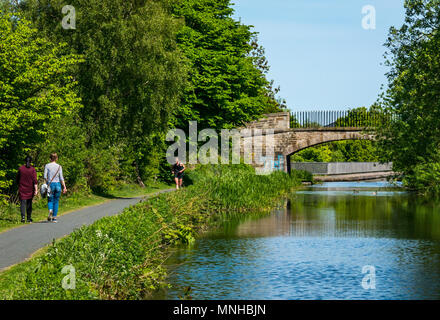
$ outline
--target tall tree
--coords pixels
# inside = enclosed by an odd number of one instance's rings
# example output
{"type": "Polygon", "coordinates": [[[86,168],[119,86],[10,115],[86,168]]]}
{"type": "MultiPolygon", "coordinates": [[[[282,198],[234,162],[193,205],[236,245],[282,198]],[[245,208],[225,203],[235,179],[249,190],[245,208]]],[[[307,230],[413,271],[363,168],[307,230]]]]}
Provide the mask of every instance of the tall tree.
{"type": "MultiPolygon", "coordinates": [[[[185,59],[176,45],[176,34],[182,23],[171,16],[164,1],[157,0],[93,0],[87,1],[73,0],[68,3],[75,8],[76,20],[76,29],[64,30],[61,22],[64,16],[62,12],[65,1],[59,0],[23,0],[20,7],[34,22],[42,33],[54,41],[66,41],[73,52],[84,56],[85,61],[80,67],[76,76],[79,84],[79,93],[84,105],[81,114],[84,129],[87,133],[87,147],[98,152],[111,152],[114,156],[141,162],[142,153],[138,152],[150,135],[165,131],[171,114],[177,110],[186,79],[185,59]],[[128,155],[123,149],[127,145],[129,150],[133,150],[133,154],[128,155]],[[114,150],[122,150],[119,154],[113,154],[114,150]]],[[[103,181],[92,177],[91,181],[103,181]]],[[[91,168],[97,167],[91,164],[91,168]]]]}
{"type": "Polygon", "coordinates": [[[434,161],[439,161],[440,147],[440,6],[440,0],[407,0],[404,5],[406,9],[405,23],[399,28],[391,28],[386,45],[389,49],[387,63],[392,68],[388,74],[389,88],[383,96],[384,111],[396,116],[390,124],[383,126],[379,132],[383,159],[393,161],[395,171],[403,172],[408,178],[414,175],[416,167],[434,161]]]}
{"type": "Polygon", "coordinates": [[[213,128],[234,127],[248,121],[253,120],[265,112],[275,112],[281,110],[275,98],[270,84],[265,77],[268,68],[262,47],[258,45],[255,33],[251,31],[251,27],[243,24],[233,19],[233,8],[230,0],[183,0],[173,2],[172,7],[175,16],[184,18],[185,25],[178,33],[178,42],[183,51],[190,62],[190,85],[186,90],[176,121],[178,127],[187,128],[190,120],[198,121],[199,128],[209,127],[213,128]]]}
{"type": "Polygon", "coordinates": [[[96,139],[118,139],[122,137],[135,137],[147,135],[159,129],[165,129],[171,111],[178,106],[179,99],[185,76],[183,58],[176,46],[175,35],[180,25],[163,7],[160,1],[136,0],[93,0],[87,1],[73,0],[68,3],[75,8],[76,18],[76,30],[64,30],[61,24],[63,16],[62,11],[65,1],[59,0],[26,0],[23,6],[37,26],[50,38],[67,42],[74,52],[84,55],[85,61],[78,73],[78,81],[80,85],[80,92],[84,105],[82,116],[87,123],[90,136],[96,139]]]}
{"type": "Polygon", "coordinates": [[[37,145],[45,141],[48,136],[56,130],[54,123],[63,116],[76,113],[81,107],[80,100],[75,93],[74,69],[81,61],[81,57],[69,53],[65,43],[55,44],[41,37],[38,31],[31,27],[30,23],[17,14],[6,13],[0,12],[0,156],[0,189],[4,190],[12,184],[14,174],[27,153],[34,149],[37,145]]]}

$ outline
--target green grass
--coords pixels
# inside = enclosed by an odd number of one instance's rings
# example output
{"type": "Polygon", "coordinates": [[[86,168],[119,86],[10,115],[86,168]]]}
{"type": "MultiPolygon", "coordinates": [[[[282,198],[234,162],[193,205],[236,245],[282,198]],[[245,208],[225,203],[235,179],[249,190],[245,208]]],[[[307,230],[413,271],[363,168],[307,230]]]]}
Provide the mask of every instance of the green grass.
{"type": "MultiPolygon", "coordinates": [[[[163,183],[155,183],[149,185],[145,188],[132,184],[123,185],[114,189],[105,194],[97,194],[85,192],[81,193],[74,193],[67,196],[62,195],[60,199],[59,210],[59,216],[84,207],[100,204],[113,199],[123,197],[121,198],[136,197],[141,196],[161,190],[173,187],[163,183]]],[[[20,207],[14,204],[0,206],[0,233],[15,227],[18,227],[22,225],[21,220],[20,207]]],[[[45,220],[48,214],[47,203],[47,199],[42,199],[38,197],[33,204],[33,209],[32,218],[35,222],[45,220]]]]}
{"type": "Polygon", "coordinates": [[[277,172],[267,176],[256,176],[252,168],[241,166],[202,166],[187,175],[187,183],[193,184],[176,192],[159,195],[127,209],[120,215],[104,218],[89,226],[82,227],[66,237],[57,241],[30,260],[14,267],[0,274],[0,299],[148,299],[156,290],[166,287],[166,270],[163,265],[167,258],[168,248],[173,245],[192,243],[200,233],[217,224],[224,218],[224,213],[243,214],[256,210],[269,212],[279,198],[300,184],[300,179],[281,172],[277,172]],[[73,265],[76,271],[76,287],[73,291],[63,289],[61,283],[65,275],[61,271],[66,265],[73,265]]]}

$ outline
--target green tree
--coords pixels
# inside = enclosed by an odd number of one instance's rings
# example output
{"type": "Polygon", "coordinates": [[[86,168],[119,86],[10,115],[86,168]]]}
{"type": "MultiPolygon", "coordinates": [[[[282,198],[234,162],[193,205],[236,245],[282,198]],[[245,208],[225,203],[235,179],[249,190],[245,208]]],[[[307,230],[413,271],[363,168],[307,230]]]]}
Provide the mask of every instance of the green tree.
{"type": "MultiPolygon", "coordinates": [[[[431,171],[439,166],[428,166],[429,162],[437,162],[440,144],[440,17],[440,0],[407,0],[404,5],[406,10],[405,23],[399,28],[391,27],[386,45],[389,50],[387,56],[387,64],[391,67],[391,71],[387,74],[389,82],[388,90],[382,95],[384,113],[396,115],[390,123],[380,128],[379,133],[382,156],[384,160],[393,161],[395,171],[401,172],[410,179],[406,180],[410,185],[415,186],[417,177],[421,171],[421,167],[425,167],[431,171]]],[[[431,175],[439,183],[437,175],[431,175]]],[[[418,184],[418,189],[422,185],[418,184]]]]}
{"type": "Polygon", "coordinates": [[[208,127],[217,129],[235,127],[245,122],[253,120],[262,114],[268,112],[275,112],[280,110],[279,104],[274,98],[276,93],[272,88],[273,83],[269,82],[265,77],[268,67],[263,48],[257,44],[256,34],[251,31],[251,27],[234,20],[232,16],[233,10],[230,0],[185,0],[173,2],[172,8],[175,16],[184,18],[185,25],[178,33],[178,42],[190,63],[189,81],[190,85],[185,91],[182,103],[174,123],[182,129],[188,129],[188,121],[193,120],[198,121],[199,129],[208,127]]]}
{"type": "Polygon", "coordinates": [[[376,141],[366,140],[347,140],[343,141],[335,142],[331,149],[335,153],[340,152],[343,156],[343,160],[339,160],[337,161],[350,162],[379,162],[379,153],[377,149],[376,141]]]}
{"type": "Polygon", "coordinates": [[[335,121],[335,127],[361,127],[367,129],[375,129],[377,126],[387,122],[390,120],[388,116],[382,112],[380,105],[376,103],[369,108],[363,107],[356,108],[349,110],[346,116],[341,117],[335,121]]]}
{"type": "Polygon", "coordinates": [[[292,156],[291,160],[294,162],[330,162],[331,160],[331,151],[328,145],[323,145],[321,146],[311,147],[300,151],[292,156]]]}
{"type": "Polygon", "coordinates": [[[83,128],[86,132],[86,142],[88,149],[99,151],[102,157],[89,156],[87,161],[98,161],[85,165],[92,169],[88,176],[91,184],[107,181],[106,185],[119,176],[129,176],[138,169],[145,172],[139,166],[147,154],[144,150],[149,144],[150,136],[166,131],[171,115],[178,110],[181,95],[186,82],[186,65],[184,56],[177,47],[176,34],[182,25],[181,21],[172,17],[165,1],[156,0],[93,0],[87,1],[73,0],[68,2],[76,9],[76,30],[64,30],[61,24],[63,16],[62,11],[65,1],[59,0],[24,0],[20,6],[38,27],[43,34],[54,41],[67,41],[72,52],[84,55],[85,63],[81,65],[76,75],[79,85],[79,90],[84,106],[80,114],[83,128]],[[132,172],[116,172],[105,168],[113,168],[115,159],[119,164],[135,160],[136,166],[119,166],[132,172]],[[116,175],[116,177],[104,177],[109,174],[116,175]],[[109,162],[103,163],[106,158],[109,162]]]}
{"type": "Polygon", "coordinates": [[[51,153],[56,152],[59,157],[58,163],[64,167],[63,174],[69,190],[75,192],[79,187],[82,191],[87,185],[86,177],[88,172],[86,166],[87,160],[89,156],[89,150],[87,150],[85,145],[86,139],[85,133],[81,126],[79,117],[77,113],[64,116],[53,122],[52,126],[54,129],[47,137],[44,142],[40,143],[30,153],[34,160],[34,163],[37,167],[37,171],[40,177],[42,176],[45,164],[49,162],[49,157],[51,153]]]}
{"type": "Polygon", "coordinates": [[[81,61],[80,56],[68,53],[65,43],[55,44],[40,36],[37,30],[33,28],[27,20],[16,14],[0,12],[0,155],[0,190],[4,190],[11,186],[15,173],[26,154],[33,150],[57,130],[54,125],[58,119],[64,116],[73,114],[81,108],[80,100],[75,93],[74,69],[81,61]]]}

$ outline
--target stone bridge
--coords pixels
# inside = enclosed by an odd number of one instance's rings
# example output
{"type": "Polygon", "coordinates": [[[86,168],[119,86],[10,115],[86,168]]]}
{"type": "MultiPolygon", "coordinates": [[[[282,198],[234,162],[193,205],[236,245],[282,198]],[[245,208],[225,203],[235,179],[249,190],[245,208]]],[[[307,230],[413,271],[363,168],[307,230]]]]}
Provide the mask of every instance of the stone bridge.
{"type": "Polygon", "coordinates": [[[252,150],[253,160],[252,162],[257,171],[266,170],[283,170],[290,173],[290,157],[295,153],[306,148],[329,142],[345,140],[354,140],[367,139],[371,140],[375,137],[365,133],[363,128],[357,127],[329,127],[307,128],[290,128],[290,112],[280,113],[268,114],[262,119],[247,124],[245,129],[252,129],[252,135],[243,137],[241,143],[243,148],[254,146],[252,150]],[[262,141],[261,150],[255,148],[254,140],[259,136],[262,141]],[[274,153],[266,155],[265,152],[267,143],[272,144],[274,153]],[[273,134],[269,135],[271,139],[268,139],[264,129],[273,130],[273,134]]]}

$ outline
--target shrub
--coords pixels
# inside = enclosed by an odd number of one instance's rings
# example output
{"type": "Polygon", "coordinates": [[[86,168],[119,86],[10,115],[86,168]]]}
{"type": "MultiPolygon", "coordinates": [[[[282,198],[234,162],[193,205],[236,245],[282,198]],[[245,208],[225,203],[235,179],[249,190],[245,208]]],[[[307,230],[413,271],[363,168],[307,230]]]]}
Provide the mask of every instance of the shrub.
{"type": "Polygon", "coordinates": [[[433,161],[431,162],[424,162],[416,165],[414,168],[412,173],[405,176],[403,180],[403,183],[410,188],[418,191],[424,194],[439,195],[440,193],[440,162],[433,161]]]}
{"type": "Polygon", "coordinates": [[[308,182],[313,182],[313,174],[307,171],[303,170],[292,170],[292,174],[298,179],[301,181],[308,182]]]}

